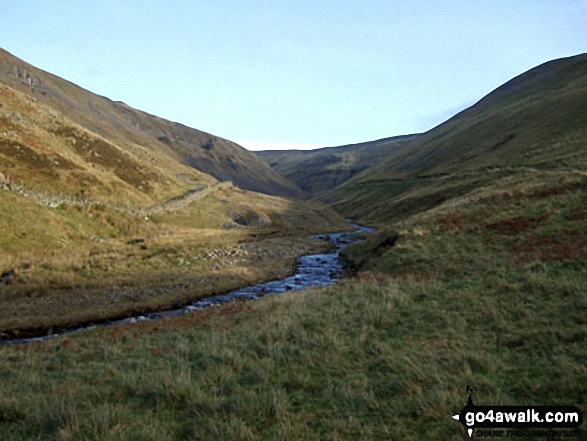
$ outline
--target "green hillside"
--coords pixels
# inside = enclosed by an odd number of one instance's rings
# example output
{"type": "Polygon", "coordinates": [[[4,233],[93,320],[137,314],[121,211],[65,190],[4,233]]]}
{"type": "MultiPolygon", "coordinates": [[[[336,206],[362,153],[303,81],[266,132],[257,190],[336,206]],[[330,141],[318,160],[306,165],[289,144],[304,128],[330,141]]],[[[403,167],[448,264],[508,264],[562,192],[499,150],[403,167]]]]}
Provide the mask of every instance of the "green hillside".
{"type": "Polygon", "coordinates": [[[259,157],[263,159],[278,173],[294,183],[307,193],[314,195],[321,194],[338,186],[387,157],[390,153],[402,147],[417,135],[411,135],[387,138],[375,141],[336,147],[331,147],[305,151],[301,150],[280,150],[255,152],[259,157]]]}
{"type": "Polygon", "coordinates": [[[504,177],[531,170],[536,172],[585,170],[587,166],[587,114],[584,110],[587,106],[587,54],[548,62],[517,77],[495,90],[473,106],[426,133],[419,136],[399,150],[392,151],[385,160],[321,198],[346,215],[376,224],[383,224],[436,206],[454,197],[462,195],[504,177]]]}
{"type": "MultiPolygon", "coordinates": [[[[347,248],[343,253],[358,274],[357,296],[368,303],[386,295],[394,297],[381,315],[381,334],[376,340],[376,354],[389,354],[380,360],[395,400],[385,395],[377,402],[397,418],[398,439],[459,439],[459,430],[442,417],[457,409],[467,386],[474,387],[476,402],[505,404],[552,403],[574,405],[585,411],[587,391],[584,385],[587,332],[587,209],[587,55],[581,55],[544,64],[514,79],[463,112],[390,155],[386,160],[329,194],[339,210],[382,227],[362,243],[347,248]]],[[[577,438],[586,439],[584,430],[577,438]]]]}
{"type": "MultiPolygon", "coordinates": [[[[178,317],[94,329],[32,344],[0,347],[0,439],[97,440],[317,440],[469,440],[464,428],[450,417],[462,409],[472,386],[476,405],[573,406],[587,412],[587,120],[587,55],[549,62],[518,77],[442,125],[391,150],[378,163],[322,197],[333,201],[340,212],[381,227],[344,251],[354,276],[335,285],[193,311],[178,317]]],[[[67,325],[69,317],[76,321],[166,304],[284,274],[295,255],[324,247],[306,236],[311,232],[342,227],[335,213],[324,206],[248,192],[174,162],[178,175],[167,184],[141,188],[142,180],[133,180],[75,147],[101,145],[105,138],[68,120],[58,119],[76,129],[75,143],[63,144],[59,132],[45,128],[45,108],[11,89],[11,125],[0,128],[17,136],[5,138],[2,156],[24,178],[52,191],[91,176],[100,181],[98,195],[107,199],[117,187],[128,200],[160,199],[166,190],[192,182],[206,186],[200,199],[172,198],[145,218],[137,213],[116,211],[112,205],[47,207],[5,185],[0,194],[0,240],[0,268],[14,264],[19,274],[13,285],[0,285],[0,338],[37,323],[67,325]],[[132,237],[144,239],[139,247],[128,242],[132,237]],[[156,288],[133,290],[139,282],[156,288]]],[[[584,423],[581,432],[499,434],[498,439],[587,439],[584,423]]],[[[158,167],[156,163],[136,161],[138,172],[170,179],[158,167]]]]}

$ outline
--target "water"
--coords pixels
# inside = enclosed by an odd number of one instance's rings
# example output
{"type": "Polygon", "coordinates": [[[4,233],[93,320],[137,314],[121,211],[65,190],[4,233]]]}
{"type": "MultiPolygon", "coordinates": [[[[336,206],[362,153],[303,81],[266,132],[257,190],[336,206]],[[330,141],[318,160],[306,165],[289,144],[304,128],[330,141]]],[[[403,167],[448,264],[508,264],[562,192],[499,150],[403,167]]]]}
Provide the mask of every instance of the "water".
{"type": "MultiPolygon", "coordinates": [[[[164,317],[181,315],[193,311],[218,305],[235,300],[255,300],[261,297],[313,287],[327,286],[338,281],[344,268],[344,264],[340,257],[340,251],[350,244],[360,240],[353,234],[369,232],[374,229],[351,223],[355,229],[349,232],[322,234],[311,237],[330,241],[333,246],[332,250],[328,253],[315,254],[299,257],[296,261],[295,273],[291,276],[242,288],[223,294],[216,295],[195,301],[181,308],[168,310],[106,322],[102,325],[112,325],[154,320],[164,317]]],[[[85,330],[94,329],[97,325],[88,325],[58,333],[37,337],[0,341],[0,346],[46,340],[60,335],[69,334],[85,330]]]]}

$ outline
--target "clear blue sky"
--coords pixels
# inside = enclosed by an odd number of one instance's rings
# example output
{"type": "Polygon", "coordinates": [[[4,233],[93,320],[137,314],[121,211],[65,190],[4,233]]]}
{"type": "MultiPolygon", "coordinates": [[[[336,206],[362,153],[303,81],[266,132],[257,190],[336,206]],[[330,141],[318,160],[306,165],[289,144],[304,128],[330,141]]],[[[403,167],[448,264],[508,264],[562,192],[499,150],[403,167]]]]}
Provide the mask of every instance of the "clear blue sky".
{"type": "Polygon", "coordinates": [[[427,130],[524,70],[552,59],[587,52],[587,0],[361,0],[242,0],[1,0],[0,5],[0,46],[22,59],[92,91],[149,112],[236,141],[249,148],[289,146],[298,147],[341,145],[427,130]]]}

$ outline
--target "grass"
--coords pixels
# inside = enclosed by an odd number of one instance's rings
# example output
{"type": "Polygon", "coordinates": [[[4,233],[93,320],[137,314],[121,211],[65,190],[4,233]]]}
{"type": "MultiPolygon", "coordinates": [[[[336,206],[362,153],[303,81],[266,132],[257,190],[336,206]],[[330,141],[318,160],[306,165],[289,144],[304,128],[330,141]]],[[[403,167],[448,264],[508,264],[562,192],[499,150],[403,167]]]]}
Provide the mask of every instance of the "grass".
{"type": "Polygon", "coordinates": [[[0,123],[0,273],[15,273],[14,280],[0,281],[0,334],[60,326],[168,306],[264,280],[275,278],[291,272],[295,257],[308,252],[324,250],[324,245],[307,238],[308,234],[348,228],[342,217],[322,204],[297,202],[243,190],[229,183],[271,193],[301,196],[302,191],[278,175],[254,155],[228,141],[144,113],[96,95],[26,64],[0,49],[0,93],[2,100],[0,123]],[[206,196],[185,205],[181,203],[141,215],[139,209],[158,207],[202,188],[211,189],[206,196]],[[33,79],[38,88],[32,91],[16,77],[24,72],[33,79]],[[259,259],[271,258],[271,263],[259,267],[259,259]]]}
{"type": "Polygon", "coordinates": [[[0,402],[0,436],[4,439],[203,439],[462,439],[461,427],[449,417],[465,404],[465,385],[474,385],[478,404],[583,404],[587,394],[584,382],[587,330],[584,314],[578,312],[587,305],[580,288],[586,277],[567,270],[568,282],[563,285],[554,280],[562,270],[548,267],[541,273],[510,271],[497,278],[475,278],[466,282],[358,279],[334,287],[266,299],[253,304],[238,303],[159,322],[106,328],[54,341],[1,349],[0,376],[3,392],[0,402]],[[568,299],[579,301],[569,315],[568,299]]]}
{"type": "Polygon", "coordinates": [[[519,76],[492,92],[476,104],[435,128],[392,150],[386,158],[373,167],[320,197],[342,213],[362,221],[381,226],[433,208],[452,198],[462,196],[477,188],[489,185],[496,180],[537,171],[585,171],[587,167],[585,148],[587,120],[583,111],[587,102],[587,54],[547,63],[519,76]]]}
{"type": "Polygon", "coordinates": [[[396,276],[419,274],[446,278],[471,276],[537,262],[559,260],[580,263],[587,254],[587,243],[584,233],[586,216],[583,208],[587,186],[587,180],[583,174],[554,174],[549,175],[539,174],[496,181],[492,187],[485,187],[465,196],[449,201],[435,209],[392,225],[364,243],[348,249],[345,255],[359,267],[365,270],[387,273],[396,276]],[[391,236],[397,239],[390,245],[385,246],[391,236]]]}
{"type": "Polygon", "coordinates": [[[301,254],[324,251],[326,244],[320,241],[294,236],[266,237],[263,233],[253,240],[249,232],[218,238],[215,233],[206,240],[191,241],[178,244],[176,236],[169,244],[150,244],[147,250],[132,250],[131,246],[113,248],[109,254],[103,252],[92,257],[71,255],[69,260],[61,262],[53,258],[47,263],[41,265],[34,275],[29,276],[21,270],[17,283],[10,286],[0,286],[0,325],[6,335],[23,335],[52,326],[62,326],[166,308],[210,295],[229,291],[244,286],[284,276],[292,271],[295,258],[301,254]]]}
{"type": "Polygon", "coordinates": [[[310,194],[315,196],[337,187],[361,172],[383,160],[395,149],[400,148],[416,135],[410,135],[383,139],[365,143],[303,151],[297,150],[262,151],[255,153],[263,159],[278,173],[294,183],[300,188],[310,194]]]}
{"type": "MultiPolygon", "coordinates": [[[[475,389],[475,404],[534,405],[575,405],[587,411],[587,236],[587,180],[584,170],[584,133],[576,99],[567,107],[556,107],[557,97],[582,99],[583,77],[572,74],[585,57],[566,63],[555,63],[547,69],[562,70],[568,83],[534,81],[544,69],[519,78],[482,101],[478,114],[468,113],[462,139],[442,131],[460,119],[422,136],[430,146],[438,142],[440,150],[419,150],[415,163],[427,165],[412,176],[374,176],[340,192],[346,207],[383,228],[344,252],[359,274],[331,287],[267,297],[255,302],[237,302],[158,321],[101,328],[44,342],[0,348],[0,440],[106,440],[403,439],[462,439],[467,436],[451,416],[465,405],[467,384],[475,389]],[[438,152],[466,153],[475,133],[485,135],[477,147],[494,153],[464,159],[473,165],[460,167],[438,152]],[[546,91],[551,124],[532,130],[540,114],[531,97],[546,91]],[[506,117],[521,110],[532,119],[524,135],[508,126],[522,120],[506,117]],[[485,131],[482,121],[503,123],[502,132],[485,131]],[[549,142],[534,142],[543,135],[549,142]],[[523,163],[513,161],[529,155],[523,163]]],[[[114,274],[127,293],[118,304],[155,302],[171,298],[140,297],[131,278],[122,284],[124,274],[139,275],[161,267],[170,279],[155,281],[180,298],[198,284],[208,289],[253,279],[264,271],[283,270],[297,249],[316,246],[304,238],[313,228],[338,227],[333,213],[324,208],[249,195],[228,187],[180,211],[155,216],[144,230],[123,233],[126,218],[110,219],[108,212],[42,211],[25,201],[20,210],[55,225],[71,225],[59,234],[96,231],[108,238],[86,257],[97,265],[75,270],[76,281],[114,274]],[[174,283],[184,283],[179,265],[199,281],[182,291],[174,283]],[[261,222],[269,218],[271,225],[237,228],[238,222],[261,222]],[[129,239],[144,238],[145,242],[130,246],[129,239]],[[247,251],[239,264],[235,250],[247,251]]],[[[100,312],[107,300],[98,290],[87,297],[61,290],[54,296],[20,296],[18,283],[1,291],[6,324],[27,306],[36,312],[27,318],[38,323],[42,313],[57,317],[62,307],[82,303],[81,311],[100,312]]],[[[50,236],[19,237],[27,229],[6,211],[0,217],[10,223],[8,242],[54,246],[50,236]]],[[[47,261],[59,274],[70,261],[55,258],[47,261]]],[[[84,263],[84,241],[71,248],[84,263]]]]}
{"type": "Polygon", "coordinates": [[[264,298],[256,302],[238,302],[159,321],[103,328],[46,342],[0,349],[0,439],[186,440],[321,439],[463,439],[462,427],[450,417],[465,405],[467,384],[474,387],[476,404],[531,405],[576,405],[584,410],[587,397],[587,319],[586,214],[584,204],[587,188],[583,174],[538,174],[534,180],[519,176],[499,181],[369,236],[364,243],[348,247],[346,254],[359,271],[357,277],[329,287],[264,298]]]}
{"type": "Polygon", "coordinates": [[[7,232],[0,239],[0,270],[14,269],[16,277],[12,284],[0,284],[0,335],[26,335],[39,332],[51,326],[64,327],[79,323],[167,308],[209,295],[225,292],[244,286],[284,276],[292,271],[296,256],[323,251],[327,245],[323,242],[309,238],[310,234],[333,230],[348,229],[348,225],[340,216],[322,205],[291,201],[241,190],[233,186],[223,187],[181,209],[156,213],[146,219],[141,215],[117,211],[101,205],[82,207],[64,205],[51,209],[7,190],[0,190],[0,230],[7,232]]]}
{"type": "MultiPolygon", "coordinates": [[[[182,186],[180,176],[200,182],[231,181],[241,188],[286,197],[304,197],[303,192],[293,184],[280,176],[256,156],[231,141],[157,117],[87,91],[67,81],[36,68],[0,49],[0,92],[6,116],[0,115],[0,140],[7,127],[9,134],[26,135],[26,139],[19,139],[41,157],[47,156],[52,160],[58,153],[84,169],[76,174],[61,170],[52,162],[47,162],[53,171],[71,178],[71,184],[62,186],[66,192],[74,183],[86,190],[103,190],[101,197],[125,198],[141,202],[153,198],[152,203],[181,192],[176,190],[182,186]],[[22,74],[31,79],[35,86],[22,82],[22,74]],[[100,182],[92,184],[80,178],[88,176],[100,182]],[[10,127],[13,123],[17,126],[15,131],[10,127]]],[[[53,187],[59,182],[47,176],[35,166],[28,165],[19,160],[13,163],[23,180],[30,181],[34,175],[34,184],[53,187]]]]}
{"type": "Polygon", "coordinates": [[[160,199],[165,199],[186,189],[188,184],[173,177],[181,172],[195,182],[214,182],[212,178],[168,160],[160,152],[148,155],[139,147],[133,148],[124,144],[115,145],[96,133],[86,129],[53,109],[1,83],[0,90],[5,110],[0,117],[0,156],[2,160],[2,174],[10,176],[11,181],[24,184],[28,189],[55,194],[62,194],[72,197],[83,193],[85,197],[115,203],[144,205],[160,199]]]}

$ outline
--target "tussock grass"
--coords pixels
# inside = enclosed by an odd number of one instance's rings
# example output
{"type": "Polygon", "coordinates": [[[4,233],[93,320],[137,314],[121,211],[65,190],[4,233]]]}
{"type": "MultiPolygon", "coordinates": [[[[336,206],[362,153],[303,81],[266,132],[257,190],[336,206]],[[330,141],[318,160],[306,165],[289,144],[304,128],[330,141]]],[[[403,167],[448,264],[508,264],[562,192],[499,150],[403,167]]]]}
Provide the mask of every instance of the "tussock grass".
{"type": "Polygon", "coordinates": [[[483,187],[468,195],[453,200],[425,213],[391,225],[365,242],[345,250],[344,254],[357,266],[365,270],[380,272],[402,277],[456,278],[502,271],[509,268],[555,261],[581,269],[585,268],[583,261],[587,255],[586,218],[583,207],[587,188],[587,181],[582,174],[565,173],[548,175],[539,174],[497,181],[490,187],[483,187]],[[381,247],[395,233],[398,239],[391,246],[381,247]]]}
{"type": "Polygon", "coordinates": [[[455,281],[377,280],[366,274],[359,280],[347,281],[333,287],[267,298],[253,304],[236,303],[163,321],[101,329],[54,341],[1,349],[0,376],[2,386],[0,434],[4,440],[41,436],[47,439],[299,439],[461,439],[461,427],[449,418],[464,405],[466,384],[475,386],[477,403],[508,404],[582,404],[587,394],[583,379],[587,373],[584,363],[587,323],[582,312],[587,305],[582,288],[586,282],[584,274],[567,270],[565,285],[552,277],[562,270],[546,266],[541,273],[512,270],[498,276],[455,281]],[[568,300],[574,299],[575,309],[570,313],[568,300]]]}
{"type": "Polygon", "coordinates": [[[308,238],[309,234],[348,228],[348,224],[337,214],[323,205],[292,201],[241,190],[233,186],[225,186],[183,208],[155,214],[147,218],[133,213],[116,211],[104,205],[44,207],[36,202],[8,190],[0,190],[0,230],[6,232],[0,239],[0,272],[13,269],[17,276],[8,284],[0,283],[0,333],[27,329],[34,332],[49,326],[70,326],[77,322],[97,320],[172,306],[255,283],[281,277],[291,272],[297,256],[325,250],[326,243],[308,238]]]}
{"type": "Polygon", "coordinates": [[[585,177],[553,174],[552,179],[504,181],[373,234],[364,243],[348,247],[346,254],[360,270],[358,277],[330,287],[265,298],[255,303],[235,303],[161,321],[105,328],[53,341],[0,349],[0,379],[4,392],[0,401],[0,435],[7,440],[39,436],[54,439],[462,439],[462,427],[450,418],[465,403],[467,385],[474,386],[477,404],[559,404],[584,406],[587,393],[583,380],[586,376],[587,309],[584,232],[585,177]]]}
{"type": "MultiPolygon", "coordinates": [[[[158,321],[104,328],[35,344],[0,348],[0,439],[37,439],[156,440],[353,439],[462,439],[467,436],[451,416],[465,404],[467,384],[474,388],[476,404],[577,405],[585,410],[587,379],[587,237],[586,187],[580,118],[565,118],[577,114],[586,87],[578,75],[566,90],[549,93],[547,104],[576,91],[577,99],[548,116],[567,132],[559,137],[556,127],[545,125],[539,130],[513,131],[506,123],[519,124],[511,112],[539,122],[538,110],[526,96],[507,95],[508,86],[485,99],[477,109],[487,114],[465,113],[465,137],[450,138],[458,118],[418,141],[446,149],[459,156],[477,136],[484,137],[477,150],[492,153],[448,163],[445,156],[422,149],[414,160],[428,174],[352,184],[379,187],[372,192],[339,193],[349,205],[386,228],[344,253],[359,271],[358,277],[331,287],[268,297],[256,302],[237,302],[158,321]],[[533,141],[544,135],[565,145],[560,152],[533,141]],[[507,108],[506,114],[486,106],[494,100],[507,108]],[[396,199],[385,204],[382,191],[396,199]]],[[[143,249],[131,248],[121,226],[91,215],[83,231],[112,231],[112,238],[94,249],[95,269],[80,268],[76,277],[112,274],[119,278],[153,268],[175,269],[164,276],[179,280],[179,265],[209,273],[199,283],[209,289],[257,277],[260,266],[272,261],[275,271],[285,268],[288,252],[316,245],[299,239],[307,224],[326,225],[331,213],[316,207],[311,220],[301,206],[273,199],[259,200],[227,191],[200,202],[209,209],[198,217],[197,206],[155,218],[143,249]],[[271,227],[219,229],[212,211],[227,219],[271,219],[271,227]],[[228,264],[234,248],[246,251],[241,265],[228,264]],[[192,229],[188,220],[193,216],[207,228],[192,229]],[[208,256],[200,262],[189,257],[208,256]]],[[[100,315],[106,299],[98,294],[22,297],[4,289],[0,295],[8,306],[21,302],[37,312],[53,314],[81,299],[84,311],[100,315]]],[[[132,280],[117,306],[150,301],[136,294],[132,280]]],[[[529,82],[539,95],[544,91],[541,83],[529,82]]],[[[73,221],[75,212],[54,214],[73,221]]],[[[3,308],[7,324],[15,316],[3,308]]],[[[55,259],[44,265],[68,265],[55,259]]],[[[174,288],[176,299],[185,292],[174,288]]],[[[583,67],[584,56],[574,60],[583,67]]],[[[171,299],[151,297],[152,302],[171,299]]]]}
{"type": "Polygon", "coordinates": [[[360,271],[357,278],[326,288],[268,297],[256,302],[238,302],[160,321],[103,328],[51,341],[0,349],[0,438],[5,439],[226,439],[407,439],[463,439],[462,427],[450,417],[465,404],[467,384],[475,388],[476,404],[533,405],[576,405],[586,410],[587,310],[585,252],[585,177],[555,174],[549,178],[500,181],[371,235],[364,243],[349,247],[347,254],[360,271]]]}

